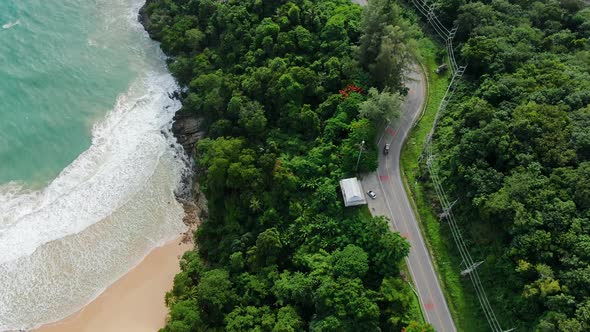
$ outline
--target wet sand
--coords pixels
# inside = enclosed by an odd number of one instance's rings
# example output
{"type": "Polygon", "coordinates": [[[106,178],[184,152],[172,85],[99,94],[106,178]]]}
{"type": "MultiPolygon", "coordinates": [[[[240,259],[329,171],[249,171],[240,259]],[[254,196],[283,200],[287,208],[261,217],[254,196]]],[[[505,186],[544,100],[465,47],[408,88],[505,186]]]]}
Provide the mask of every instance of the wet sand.
{"type": "Polygon", "coordinates": [[[172,288],[174,276],[179,272],[179,260],[183,253],[193,247],[192,242],[180,244],[183,238],[179,238],[151,251],[142,262],[112,285],[96,299],[78,312],[60,321],[43,326],[35,331],[40,332],[116,332],[124,331],[141,332],[155,332],[164,326],[168,310],[164,302],[165,293],[172,288]]]}

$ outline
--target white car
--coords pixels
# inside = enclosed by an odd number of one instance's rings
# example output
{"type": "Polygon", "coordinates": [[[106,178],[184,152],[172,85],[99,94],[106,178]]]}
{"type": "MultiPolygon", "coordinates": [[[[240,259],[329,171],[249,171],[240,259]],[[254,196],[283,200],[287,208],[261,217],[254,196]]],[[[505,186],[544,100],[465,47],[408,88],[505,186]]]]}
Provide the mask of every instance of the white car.
{"type": "Polygon", "coordinates": [[[376,194],[374,191],[370,190],[367,193],[367,195],[373,199],[375,199],[377,195],[376,194]]]}

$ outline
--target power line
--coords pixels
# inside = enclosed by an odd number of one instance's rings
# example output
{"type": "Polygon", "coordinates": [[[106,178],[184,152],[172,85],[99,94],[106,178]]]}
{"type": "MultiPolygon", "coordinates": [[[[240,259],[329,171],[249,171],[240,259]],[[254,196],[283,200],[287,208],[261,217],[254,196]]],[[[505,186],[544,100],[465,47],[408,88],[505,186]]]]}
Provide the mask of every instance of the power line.
{"type": "Polygon", "coordinates": [[[432,127],[426,138],[422,152],[419,159],[422,160],[426,155],[426,163],[434,189],[443,209],[443,211],[439,217],[447,220],[454,241],[461,257],[462,263],[467,267],[460,274],[469,276],[476,292],[477,297],[483,312],[490,328],[493,332],[504,332],[513,331],[514,329],[504,331],[501,326],[487,297],[484,287],[481,282],[477,269],[484,261],[475,262],[470,255],[467,245],[463,239],[452,209],[457,201],[451,203],[448,199],[434,163],[434,156],[432,153],[432,139],[439,120],[442,113],[445,109],[455,90],[458,82],[464,73],[466,66],[458,66],[454,53],[453,41],[457,28],[449,30],[441,23],[435,13],[434,4],[429,5],[423,0],[411,0],[415,6],[427,19],[437,34],[444,40],[449,60],[452,75],[451,80],[440,103],[436,113],[434,122],[432,127]]]}
{"type": "Polygon", "coordinates": [[[503,331],[487,298],[485,291],[475,267],[474,266],[478,264],[472,258],[464,241],[452,211],[452,207],[448,200],[440,179],[436,170],[433,157],[430,146],[427,151],[427,159],[426,163],[434,186],[435,191],[443,208],[443,210],[447,212],[444,217],[448,222],[455,243],[464,264],[472,268],[467,274],[470,278],[475,289],[480,304],[492,331],[497,332],[503,331]]]}

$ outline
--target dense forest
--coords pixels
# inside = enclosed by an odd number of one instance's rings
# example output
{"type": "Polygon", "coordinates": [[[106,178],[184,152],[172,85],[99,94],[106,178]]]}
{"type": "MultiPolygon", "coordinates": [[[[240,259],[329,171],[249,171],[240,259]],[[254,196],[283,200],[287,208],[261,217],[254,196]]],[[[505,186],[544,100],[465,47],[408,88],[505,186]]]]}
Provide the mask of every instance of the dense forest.
{"type": "Polygon", "coordinates": [[[410,246],[399,234],[390,232],[386,219],[371,217],[366,208],[344,208],[338,185],[340,179],[354,175],[361,141],[370,142],[363,153],[358,171],[368,171],[376,168],[375,124],[399,112],[402,71],[411,54],[407,46],[415,31],[391,1],[375,0],[365,12],[348,0],[293,1],[229,0],[155,0],[145,8],[147,29],[169,57],[169,68],[183,88],[183,112],[190,112],[204,119],[208,136],[197,144],[195,161],[200,184],[208,200],[208,215],[196,233],[198,249],[186,253],[181,262],[181,270],[165,300],[171,311],[164,332],[211,331],[408,331],[433,331],[409,311],[413,293],[399,271],[410,246]],[[339,93],[350,84],[363,88],[351,93],[339,93]]]}
{"type": "Polygon", "coordinates": [[[476,255],[485,260],[482,276],[487,278],[488,294],[507,327],[515,327],[521,331],[590,331],[590,44],[590,9],[573,0],[517,0],[513,1],[499,0],[469,2],[461,0],[443,0],[438,2],[437,13],[448,26],[458,26],[457,38],[462,61],[468,65],[468,72],[444,115],[435,137],[438,165],[445,178],[445,186],[453,197],[460,199],[455,210],[461,215],[462,225],[476,255]]]}

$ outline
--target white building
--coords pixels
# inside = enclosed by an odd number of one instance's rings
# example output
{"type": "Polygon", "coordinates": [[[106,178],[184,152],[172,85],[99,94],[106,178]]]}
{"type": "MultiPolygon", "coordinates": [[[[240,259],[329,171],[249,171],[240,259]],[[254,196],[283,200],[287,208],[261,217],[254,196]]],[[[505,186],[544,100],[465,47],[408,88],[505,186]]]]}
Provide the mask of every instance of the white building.
{"type": "Polygon", "coordinates": [[[344,201],[345,207],[367,204],[363,190],[361,184],[355,176],[354,178],[350,178],[344,179],[340,181],[340,185],[344,201]]]}

